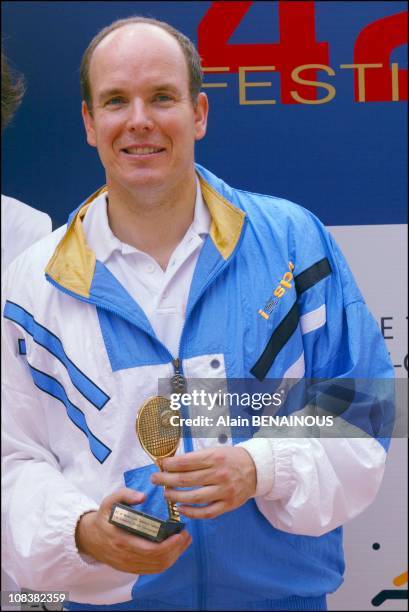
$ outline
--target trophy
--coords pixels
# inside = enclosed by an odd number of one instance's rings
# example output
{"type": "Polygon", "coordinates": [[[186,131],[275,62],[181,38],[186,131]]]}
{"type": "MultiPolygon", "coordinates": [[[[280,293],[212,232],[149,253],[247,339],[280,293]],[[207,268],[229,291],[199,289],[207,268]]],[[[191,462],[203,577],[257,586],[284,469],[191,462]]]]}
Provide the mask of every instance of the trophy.
{"type": "MultiPolygon", "coordinates": [[[[175,455],[181,436],[180,418],[179,411],[171,409],[169,400],[161,396],[155,396],[146,401],[139,410],[136,422],[136,432],[142,447],[162,471],[162,459],[175,455]],[[176,425],[171,422],[171,417],[175,417],[176,425]]],[[[130,532],[155,542],[160,542],[172,535],[181,532],[185,525],[180,519],[179,513],[175,504],[167,499],[168,519],[164,520],[136,510],[124,504],[119,503],[113,504],[109,522],[130,532]]]]}

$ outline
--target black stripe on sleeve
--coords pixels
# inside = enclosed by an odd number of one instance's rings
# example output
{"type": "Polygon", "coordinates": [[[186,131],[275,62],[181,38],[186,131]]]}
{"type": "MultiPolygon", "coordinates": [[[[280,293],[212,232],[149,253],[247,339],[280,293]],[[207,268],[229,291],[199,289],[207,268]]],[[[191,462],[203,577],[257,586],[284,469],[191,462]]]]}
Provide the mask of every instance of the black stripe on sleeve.
{"type": "Polygon", "coordinates": [[[325,257],[308,268],[294,278],[295,287],[298,295],[309,289],[317,283],[331,274],[332,270],[329,263],[328,258],[325,257]]]}
{"type": "Polygon", "coordinates": [[[250,371],[252,375],[256,377],[260,382],[264,379],[267,373],[281,349],[288,341],[297,328],[299,319],[297,302],[296,304],[295,302],[291,309],[273,332],[262,354],[250,371]]]}

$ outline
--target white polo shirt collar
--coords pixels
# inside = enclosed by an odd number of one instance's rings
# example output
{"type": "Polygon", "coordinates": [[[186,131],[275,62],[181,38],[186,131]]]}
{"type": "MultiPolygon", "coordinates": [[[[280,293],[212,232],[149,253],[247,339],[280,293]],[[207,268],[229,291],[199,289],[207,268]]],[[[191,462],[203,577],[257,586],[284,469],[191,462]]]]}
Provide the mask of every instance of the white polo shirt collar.
{"type": "Polygon", "coordinates": [[[197,178],[197,189],[193,222],[180,242],[173,251],[165,272],[152,256],[120,241],[113,233],[109,225],[107,213],[107,204],[105,193],[98,197],[90,207],[85,216],[83,226],[87,241],[99,261],[103,262],[106,266],[143,310],[159,340],[166,346],[175,358],[178,354],[179,343],[186,315],[186,308],[191,284],[196,265],[207,234],[210,232],[211,217],[202,196],[199,180],[197,178]]]}
{"type": "MultiPolygon", "coordinates": [[[[140,253],[147,257],[145,253],[128,244],[121,242],[113,233],[109,225],[107,209],[107,194],[103,193],[95,199],[84,218],[83,225],[89,246],[94,252],[99,261],[106,263],[115,251],[125,256],[129,254],[135,254],[140,253]]],[[[196,175],[196,196],[194,214],[194,218],[192,223],[181,242],[175,250],[179,250],[179,246],[192,238],[196,243],[200,238],[200,243],[210,231],[211,217],[203,198],[198,177],[196,175]]]]}

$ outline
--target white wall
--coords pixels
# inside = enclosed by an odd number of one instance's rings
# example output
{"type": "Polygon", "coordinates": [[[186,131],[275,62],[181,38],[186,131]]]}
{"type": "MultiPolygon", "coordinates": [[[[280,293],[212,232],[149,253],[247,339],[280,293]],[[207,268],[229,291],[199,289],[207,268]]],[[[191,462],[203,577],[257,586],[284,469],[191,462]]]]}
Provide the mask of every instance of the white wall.
{"type": "MultiPolygon", "coordinates": [[[[407,584],[400,587],[394,586],[393,579],[407,570],[407,502],[408,496],[407,473],[407,439],[393,439],[389,453],[385,476],[379,493],[374,503],[361,515],[345,526],[345,547],[346,567],[345,582],[336,593],[328,598],[328,610],[376,610],[370,601],[380,591],[386,589],[407,589],[407,584]],[[377,542],[381,547],[375,551],[372,546],[377,542]]],[[[382,317],[392,317],[391,321],[384,319],[384,325],[393,329],[384,329],[384,335],[394,337],[386,341],[394,365],[401,365],[394,370],[398,378],[407,378],[407,372],[403,364],[407,348],[407,227],[403,225],[378,225],[374,226],[344,226],[328,228],[342,249],[371,311],[380,326],[382,317]]],[[[407,600],[388,600],[379,606],[379,610],[407,610],[407,600]]]]}

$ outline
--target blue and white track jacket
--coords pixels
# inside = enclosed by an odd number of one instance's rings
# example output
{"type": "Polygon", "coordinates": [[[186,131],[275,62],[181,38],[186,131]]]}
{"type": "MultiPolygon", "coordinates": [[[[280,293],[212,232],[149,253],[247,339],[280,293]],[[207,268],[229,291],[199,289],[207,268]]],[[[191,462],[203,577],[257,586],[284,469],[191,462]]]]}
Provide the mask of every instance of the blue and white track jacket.
{"type": "MultiPolygon", "coordinates": [[[[173,377],[172,359],[180,358],[185,378],[260,379],[291,377],[371,379],[393,379],[393,370],[381,335],[335,242],[312,213],[286,200],[235,190],[198,165],[203,196],[212,217],[211,231],[203,247],[192,282],[178,355],[174,355],[157,339],[142,309],[87,246],[81,222],[100,189],[73,213],[68,222],[13,262],[4,282],[4,458],[5,567],[19,585],[33,589],[69,591],[71,601],[99,605],[134,600],[138,609],[160,609],[161,601],[180,609],[259,609],[256,602],[297,601],[296,609],[303,609],[303,598],[316,598],[333,591],[343,582],[342,524],[366,508],[376,495],[382,476],[388,443],[383,424],[391,418],[386,409],[374,405],[364,417],[372,422],[361,438],[259,438],[243,442],[256,458],[259,483],[256,496],[238,509],[211,520],[186,520],[194,542],[171,569],[157,575],[137,576],[120,572],[77,553],[74,535],[77,521],[84,512],[98,508],[101,499],[125,484],[147,493],[147,503],[138,508],[157,515],[164,507],[162,490],[149,482],[154,467],[135,437],[135,417],[142,402],[157,393],[158,379],[173,377]]],[[[201,447],[200,440],[186,439],[180,453],[201,447]]]]}

